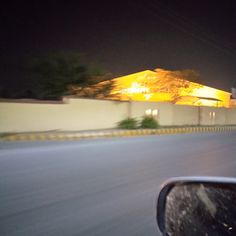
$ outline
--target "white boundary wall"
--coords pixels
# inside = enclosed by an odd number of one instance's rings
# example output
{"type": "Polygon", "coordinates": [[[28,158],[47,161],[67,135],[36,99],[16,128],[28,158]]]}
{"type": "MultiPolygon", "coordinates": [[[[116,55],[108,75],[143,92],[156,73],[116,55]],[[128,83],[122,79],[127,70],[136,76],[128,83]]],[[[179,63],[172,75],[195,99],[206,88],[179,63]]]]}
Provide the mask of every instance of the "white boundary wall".
{"type": "Polygon", "coordinates": [[[180,105],[174,105],[170,103],[144,102],[126,102],[103,100],[102,100],[67,98],[61,103],[40,102],[36,101],[10,100],[0,100],[0,132],[17,132],[40,131],[63,130],[74,131],[83,130],[104,129],[115,128],[118,122],[130,115],[135,118],[141,119],[147,109],[158,109],[158,114],[157,119],[161,125],[169,126],[176,125],[198,125],[200,120],[201,125],[236,125],[236,109],[205,107],[184,106],[180,105]]]}

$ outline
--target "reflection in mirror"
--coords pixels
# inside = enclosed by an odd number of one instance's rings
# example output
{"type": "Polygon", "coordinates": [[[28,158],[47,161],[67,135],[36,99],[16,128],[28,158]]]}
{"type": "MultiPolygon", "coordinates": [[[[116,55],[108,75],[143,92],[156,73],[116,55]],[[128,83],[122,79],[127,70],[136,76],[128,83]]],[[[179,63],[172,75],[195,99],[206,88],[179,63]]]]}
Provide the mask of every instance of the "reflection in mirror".
{"type": "Polygon", "coordinates": [[[228,184],[200,183],[186,183],[182,184],[178,184],[173,187],[167,195],[165,209],[165,231],[171,236],[185,235],[192,236],[208,236],[212,235],[216,236],[221,235],[236,235],[236,186],[232,184],[228,184]]]}

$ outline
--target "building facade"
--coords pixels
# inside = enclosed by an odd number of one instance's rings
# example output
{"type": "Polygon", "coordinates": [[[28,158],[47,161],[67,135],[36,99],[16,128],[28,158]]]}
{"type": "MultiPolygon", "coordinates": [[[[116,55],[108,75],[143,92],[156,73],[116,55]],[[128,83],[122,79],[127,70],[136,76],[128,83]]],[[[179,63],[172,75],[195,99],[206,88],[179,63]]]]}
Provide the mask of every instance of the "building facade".
{"type": "Polygon", "coordinates": [[[231,93],[221,90],[206,86],[199,83],[187,81],[182,75],[180,71],[169,71],[161,69],[154,70],[156,71],[147,70],[140,72],[120,77],[113,79],[114,86],[111,92],[112,99],[119,100],[145,101],[158,102],[170,102],[175,104],[188,105],[200,106],[223,107],[230,107],[230,99],[231,93]]]}

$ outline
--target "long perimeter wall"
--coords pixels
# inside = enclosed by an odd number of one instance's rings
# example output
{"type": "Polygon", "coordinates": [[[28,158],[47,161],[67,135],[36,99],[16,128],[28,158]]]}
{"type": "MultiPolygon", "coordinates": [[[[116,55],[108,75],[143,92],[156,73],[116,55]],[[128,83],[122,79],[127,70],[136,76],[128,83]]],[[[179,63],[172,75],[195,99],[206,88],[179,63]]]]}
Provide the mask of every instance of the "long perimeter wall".
{"type": "Polygon", "coordinates": [[[118,122],[129,116],[140,119],[144,115],[147,110],[151,111],[156,110],[158,114],[156,117],[160,125],[166,126],[191,125],[236,125],[236,109],[205,107],[174,105],[170,103],[144,102],[125,102],[102,100],[84,99],[66,98],[60,103],[40,102],[36,101],[10,100],[0,100],[0,133],[9,132],[51,131],[54,130],[63,130],[74,131],[83,130],[104,129],[115,128],[118,122]]]}

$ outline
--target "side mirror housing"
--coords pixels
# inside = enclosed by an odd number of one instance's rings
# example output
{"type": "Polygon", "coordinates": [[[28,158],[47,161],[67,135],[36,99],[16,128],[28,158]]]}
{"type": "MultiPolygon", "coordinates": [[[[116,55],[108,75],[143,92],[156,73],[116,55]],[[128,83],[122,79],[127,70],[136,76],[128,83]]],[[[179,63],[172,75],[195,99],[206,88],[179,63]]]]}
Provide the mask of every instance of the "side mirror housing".
{"type": "Polygon", "coordinates": [[[157,210],[157,221],[159,228],[163,235],[176,236],[191,235],[189,236],[202,235],[236,235],[236,179],[232,178],[208,177],[182,177],[171,179],[165,183],[158,197],[157,210]]]}

